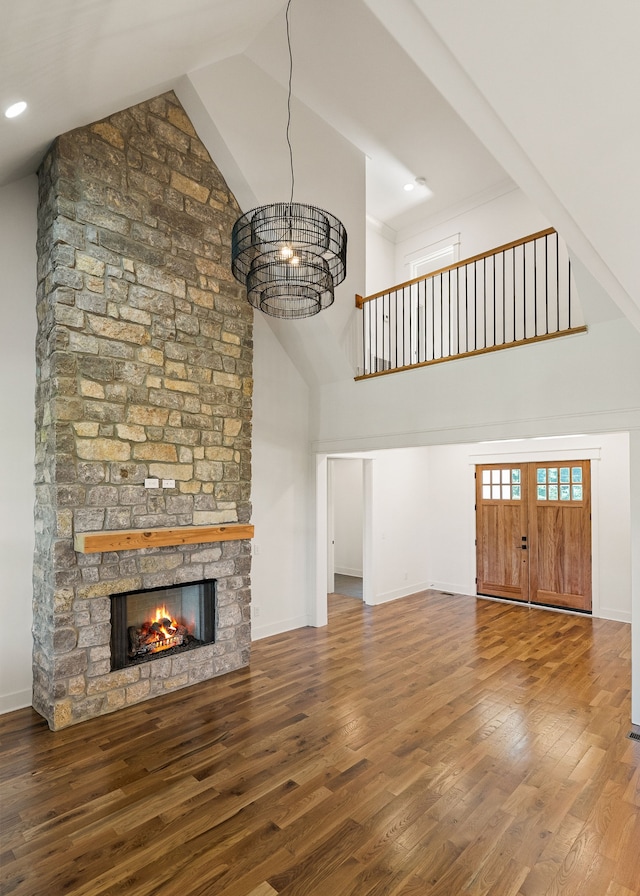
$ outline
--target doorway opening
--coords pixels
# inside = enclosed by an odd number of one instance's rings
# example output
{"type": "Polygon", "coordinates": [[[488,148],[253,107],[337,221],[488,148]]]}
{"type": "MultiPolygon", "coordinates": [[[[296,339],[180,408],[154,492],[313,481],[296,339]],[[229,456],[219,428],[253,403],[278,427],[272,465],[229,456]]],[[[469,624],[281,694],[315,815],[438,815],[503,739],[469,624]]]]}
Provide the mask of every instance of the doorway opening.
{"type": "Polygon", "coordinates": [[[362,458],[329,458],[328,481],[328,503],[327,588],[330,593],[363,600],[364,554],[364,471],[362,458]]]}

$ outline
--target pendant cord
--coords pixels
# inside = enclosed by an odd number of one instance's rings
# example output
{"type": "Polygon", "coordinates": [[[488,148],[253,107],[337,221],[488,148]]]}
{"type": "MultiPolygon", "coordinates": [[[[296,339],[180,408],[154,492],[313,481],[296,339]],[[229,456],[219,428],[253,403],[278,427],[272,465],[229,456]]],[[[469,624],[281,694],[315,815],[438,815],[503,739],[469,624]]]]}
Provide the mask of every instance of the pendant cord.
{"type": "Polygon", "coordinates": [[[287,120],[286,137],[289,150],[290,162],[291,184],[290,204],[292,206],[294,190],[294,169],[292,143],[290,138],[291,116],[292,83],[293,69],[293,60],[290,31],[289,12],[292,0],[288,0],[286,11],[286,28],[287,42],[289,57],[289,72],[288,89],[287,112],[287,120]]]}

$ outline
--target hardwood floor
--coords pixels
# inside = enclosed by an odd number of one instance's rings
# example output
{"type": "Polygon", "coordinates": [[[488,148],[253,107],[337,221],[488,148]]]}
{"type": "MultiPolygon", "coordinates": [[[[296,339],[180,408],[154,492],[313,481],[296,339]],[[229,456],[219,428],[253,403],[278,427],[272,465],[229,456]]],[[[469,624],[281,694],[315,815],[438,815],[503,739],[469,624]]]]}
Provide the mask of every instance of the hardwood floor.
{"type": "Polygon", "coordinates": [[[640,893],[640,743],[629,738],[630,631],[624,624],[429,592],[370,609],[349,598],[332,597],[328,628],[299,630],[254,643],[250,668],[53,734],[31,709],[0,716],[2,806],[1,893],[17,896],[337,896],[574,896],[632,896],[640,893]]]}
{"type": "Polygon", "coordinates": [[[358,577],[336,573],[334,574],[334,590],[333,594],[355,598],[361,600],[363,599],[363,581],[362,577],[358,577]]]}

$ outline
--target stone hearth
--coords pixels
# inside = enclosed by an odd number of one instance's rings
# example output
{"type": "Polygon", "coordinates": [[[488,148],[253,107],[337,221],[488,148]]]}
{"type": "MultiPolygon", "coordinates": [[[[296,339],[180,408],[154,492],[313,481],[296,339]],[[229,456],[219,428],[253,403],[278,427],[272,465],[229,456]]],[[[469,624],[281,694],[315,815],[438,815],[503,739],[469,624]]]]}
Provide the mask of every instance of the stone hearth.
{"type": "Polygon", "coordinates": [[[230,234],[240,210],[174,94],[169,93],[58,138],[45,156],[39,174],[37,391],[36,398],[36,540],[34,570],[34,705],[54,730],[247,665],[250,647],[250,541],[246,539],[91,553],[74,551],[74,536],[91,531],[223,525],[250,521],[252,310],[230,272],[230,234]],[[216,642],[180,655],[113,672],[110,668],[110,594],[205,580],[217,580],[216,642]],[[167,487],[145,488],[150,477],[167,487]]]}

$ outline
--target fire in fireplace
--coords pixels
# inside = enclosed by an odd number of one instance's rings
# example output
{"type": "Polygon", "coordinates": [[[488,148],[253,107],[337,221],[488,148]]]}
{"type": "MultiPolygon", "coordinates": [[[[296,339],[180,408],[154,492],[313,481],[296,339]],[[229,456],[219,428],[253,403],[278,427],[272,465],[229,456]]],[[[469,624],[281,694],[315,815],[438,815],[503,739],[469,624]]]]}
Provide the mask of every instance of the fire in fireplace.
{"type": "Polygon", "coordinates": [[[206,581],[156,589],[111,595],[111,669],[116,670],[161,656],[195,648],[214,641],[215,625],[215,581],[206,581]]]}
{"type": "Polygon", "coordinates": [[[133,658],[161,651],[187,643],[191,635],[187,626],[182,624],[170,615],[165,605],[156,608],[152,619],[145,620],[140,627],[133,625],[128,627],[129,645],[129,656],[133,658]]]}

